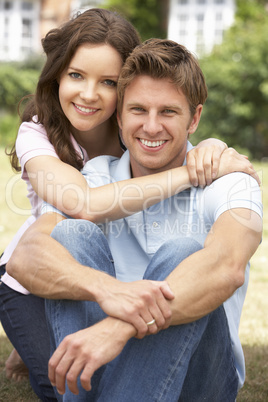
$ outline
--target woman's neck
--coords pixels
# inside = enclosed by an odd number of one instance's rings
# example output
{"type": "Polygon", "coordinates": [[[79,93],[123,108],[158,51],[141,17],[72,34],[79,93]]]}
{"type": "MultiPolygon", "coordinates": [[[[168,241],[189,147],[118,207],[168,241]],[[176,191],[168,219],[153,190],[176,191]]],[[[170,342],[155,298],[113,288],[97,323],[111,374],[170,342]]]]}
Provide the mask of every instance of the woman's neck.
{"type": "Polygon", "coordinates": [[[121,150],[118,134],[119,130],[117,125],[110,120],[97,127],[89,132],[79,132],[75,130],[72,130],[72,133],[77,142],[85,149],[88,155],[89,159],[102,155],[110,155],[120,157],[123,153],[122,148],[121,150]]]}

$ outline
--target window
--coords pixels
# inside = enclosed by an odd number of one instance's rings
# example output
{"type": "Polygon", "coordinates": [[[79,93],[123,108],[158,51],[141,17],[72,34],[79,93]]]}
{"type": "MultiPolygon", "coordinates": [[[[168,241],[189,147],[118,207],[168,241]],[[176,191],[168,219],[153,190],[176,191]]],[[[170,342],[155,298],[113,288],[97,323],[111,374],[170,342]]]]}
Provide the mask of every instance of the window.
{"type": "Polygon", "coordinates": [[[27,1],[23,1],[21,5],[22,10],[27,11],[29,11],[33,9],[33,3],[28,1],[27,3],[27,1]]]}
{"type": "Polygon", "coordinates": [[[196,15],[196,20],[199,22],[203,22],[204,20],[204,14],[202,13],[200,13],[196,15]]]}
{"type": "Polygon", "coordinates": [[[187,36],[187,31],[185,29],[181,29],[179,32],[179,37],[183,37],[187,36]]]}
{"type": "Polygon", "coordinates": [[[222,13],[216,13],[215,17],[216,21],[222,21],[222,13]]]}
{"type": "Polygon", "coordinates": [[[9,36],[9,18],[6,17],[4,20],[4,38],[8,38],[9,36]]]}
{"type": "Polygon", "coordinates": [[[197,4],[206,4],[206,0],[197,0],[197,4]]]}
{"type": "Polygon", "coordinates": [[[12,3],[11,1],[5,1],[4,4],[4,10],[8,10],[12,9],[13,4],[12,3]]]}
{"type": "Polygon", "coordinates": [[[178,0],[178,4],[181,5],[183,5],[188,4],[188,0],[178,0]]]}
{"type": "Polygon", "coordinates": [[[22,37],[27,38],[31,38],[32,36],[32,20],[24,18],[22,20],[22,37]]]}
{"type": "Polygon", "coordinates": [[[189,17],[189,16],[185,14],[182,14],[178,16],[179,21],[182,22],[188,21],[189,17]]]}

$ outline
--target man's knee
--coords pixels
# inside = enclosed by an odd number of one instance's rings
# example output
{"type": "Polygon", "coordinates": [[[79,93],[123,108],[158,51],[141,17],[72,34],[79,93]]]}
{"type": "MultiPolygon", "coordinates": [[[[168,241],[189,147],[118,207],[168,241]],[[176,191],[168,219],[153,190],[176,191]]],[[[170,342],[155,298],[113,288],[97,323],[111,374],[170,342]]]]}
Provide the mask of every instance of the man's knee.
{"type": "Polygon", "coordinates": [[[144,279],[159,280],[164,280],[181,262],[192,254],[202,249],[202,245],[192,238],[184,238],[178,238],[166,241],[157,251],[153,257],[149,265],[145,274],[144,279]]]}
{"type": "Polygon", "coordinates": [[[179,260],[182,260],[186,258],[192,254],[202,249],[202,246],[195,240],[191,238],[185,237],[181,237],[183,238],[178,238],[169,240],[167,241],[158,249],[157,254],[162,254],[164,258],[175,258],[179,260]]]}
{"type": "Polygon", "coordinates": [[[72,245],[78,241],[80,245],[82,243],[85,241],[89,244],[90,240],[97,240],[99,238],[104,236],[102,232],[98,226],[93,223],[89,221],[78,219],[66,219],[57,224],[53,230],[51,236],[60,243],[67,248],[70,245],[72,245]]]}

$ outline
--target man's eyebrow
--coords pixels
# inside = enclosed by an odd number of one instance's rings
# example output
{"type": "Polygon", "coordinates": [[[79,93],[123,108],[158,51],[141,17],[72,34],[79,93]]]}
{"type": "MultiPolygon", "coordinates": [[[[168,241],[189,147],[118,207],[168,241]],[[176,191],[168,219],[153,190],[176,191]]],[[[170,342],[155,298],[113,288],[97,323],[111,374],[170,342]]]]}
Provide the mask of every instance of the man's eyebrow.
{"type": "Polygon", "coordinates": [[[163,109],[170,109],[174,110],[181,111],[183,110],[181,106],[174,104],[170,104],[172,105],[163,105],[163,109]]]}
{"type": "MultiPolygon", "coordinates": [[[[176,104],[169,104],[165,105],[162,105],[159,107],[158,108],[163,110],[168,109],[174,110],[180,113],[183,111],[183,108],[180,106],[176,104]]],[[[138,100],[137,102],[133,101],[129,102],[128,104],[128,102],[126,103],[127,107],[136,107],[145,108],[147,107],[146,104],[141,104],[138,100]]]]}
{"type": "Polygon", "coordinates": [[[141,104],[138,100],[137,102],[133,101],[130,101],[132,102],[128,102],[126,103],[128,107],[134,107],[132,106],[139,107],[145,107],[145,105],[141,104]]]}

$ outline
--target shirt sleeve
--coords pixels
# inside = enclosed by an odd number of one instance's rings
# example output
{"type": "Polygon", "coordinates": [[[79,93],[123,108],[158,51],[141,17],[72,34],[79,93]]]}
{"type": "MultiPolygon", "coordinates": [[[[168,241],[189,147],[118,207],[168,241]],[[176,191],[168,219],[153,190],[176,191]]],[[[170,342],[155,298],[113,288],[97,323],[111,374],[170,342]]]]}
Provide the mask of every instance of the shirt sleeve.
{"type": "Polygon", "coordinates": [[[53,146],[48,139],[47,134],[43,126],[40,124],[35,123],[31,121],[22,123],[19,130],[16,142],[16,151],[21,167],[23,176],[25,172],[25,164],[31,159],[37,156],[45,155],[55,157],[59,159],[57,154],[53,146]]]}
{"type": "Polygon", "coordinates": [[[203,194],[204,198],[200,204],[203,208],[203,212],[211,222],[215,222],[221,214],[228,210],[236,208],[244,208],[252,210],[262,217],[263,216],[262,197],[260,188],[256,180],[249,175],[237,172],[226,175],[218,179],[205,189],[203,194]]]}

